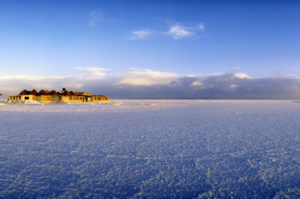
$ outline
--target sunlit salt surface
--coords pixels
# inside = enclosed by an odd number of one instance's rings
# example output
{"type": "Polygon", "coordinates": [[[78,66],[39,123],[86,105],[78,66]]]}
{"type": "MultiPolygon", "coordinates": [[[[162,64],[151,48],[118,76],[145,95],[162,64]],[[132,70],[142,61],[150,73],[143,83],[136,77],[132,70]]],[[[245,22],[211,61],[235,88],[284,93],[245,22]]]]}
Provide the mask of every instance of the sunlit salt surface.
{"type": "Polygon", "coordinates": [[[114,100],[109,104],[87,105],[0,105],[0,198],[85,198],[215,198],[300,198],[300,104],[292,101],[240,101],[174,100],[114,100]]]}

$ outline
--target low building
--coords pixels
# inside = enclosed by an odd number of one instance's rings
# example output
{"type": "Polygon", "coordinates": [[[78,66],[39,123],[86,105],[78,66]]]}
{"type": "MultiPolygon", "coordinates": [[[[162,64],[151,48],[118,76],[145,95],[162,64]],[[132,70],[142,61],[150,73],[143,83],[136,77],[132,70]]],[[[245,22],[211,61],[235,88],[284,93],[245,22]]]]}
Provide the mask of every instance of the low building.
{"type": "Polygon", "coordinates": [[[35,90],[27,91],[29,90],[23,90],[19,95],[9,96],[8,100],[6,101],[9,103],[24,103],[34,101],[34,102],[47,103],[104,103],[109,101],[109,97],[108,96],[100,95],[96,95],[89,93],[83,92],[79,92],[67,91],[67,90],[63,88],[61,92],[58,92],[54,90],[50,91],[46,90],[42,90],[38,92],[35,90]]]}

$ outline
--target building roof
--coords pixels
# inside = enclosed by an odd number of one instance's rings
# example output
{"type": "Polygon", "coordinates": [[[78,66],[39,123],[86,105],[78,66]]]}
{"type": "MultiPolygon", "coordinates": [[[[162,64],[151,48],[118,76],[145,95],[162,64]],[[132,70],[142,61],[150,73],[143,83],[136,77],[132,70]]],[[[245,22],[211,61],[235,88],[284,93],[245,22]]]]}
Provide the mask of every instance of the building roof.
{"type": "Polygon", "coordinates": [[[38,92],[34,89],[30,91],[31,90],[26,90],[21,91],[19,95],[34,95],[38,96],[43,95],[56,95],[73,96],[94,96],[107,97],[103,95],[94,95],[90,93],[82,92],[77,92],[69,91],[65,90],[65,91],[61,93],[54,90],[50,91],[46,90],[41,90],[38,92]]]}

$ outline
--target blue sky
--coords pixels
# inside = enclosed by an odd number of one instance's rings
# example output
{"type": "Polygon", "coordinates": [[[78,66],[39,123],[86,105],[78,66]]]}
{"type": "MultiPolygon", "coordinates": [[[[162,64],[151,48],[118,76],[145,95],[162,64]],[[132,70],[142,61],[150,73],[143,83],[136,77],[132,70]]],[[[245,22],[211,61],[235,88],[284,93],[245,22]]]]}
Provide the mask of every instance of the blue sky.
{"type": "MultiPolygon", "coordinates": [[[[0,0],[0,77],[3,83],[5,78],[10,77],[34,78],[41,77],[46,78],[79,76],[86,72],[102,72],[101,78],[105,76],[116,80],[116,84],[120,85],[120,77],[126,76],[135,78],[131,75],[142,72],[155,76],[169,77],[173,75],[178,77],[232,74],[237,73],[247,75],[254,78],[267,78],[277,76],[299,76],[300,72],[299,62],[300,58],[300,2],[292,1],[225,1],[162,1],[49,1],[29,1],[0,0]]],[[[158,78],[154,81],[165,81],[158,78]]]]}

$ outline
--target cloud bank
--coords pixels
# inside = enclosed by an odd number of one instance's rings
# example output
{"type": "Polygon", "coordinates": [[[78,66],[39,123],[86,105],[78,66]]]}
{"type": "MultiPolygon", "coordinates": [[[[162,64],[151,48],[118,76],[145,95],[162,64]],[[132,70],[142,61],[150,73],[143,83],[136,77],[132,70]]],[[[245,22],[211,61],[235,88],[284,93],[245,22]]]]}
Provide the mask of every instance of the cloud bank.
{"type": "Polygon", "coordinates": [[[215,75],[182,75],[174,73],[155,71],[148,69],[143,69],[131,68],[129,72],[122,74],[110,74],[108,69],[95,67],[84,68],[80,67],[77,69],[83,72],[73,76],[26,76],[22,75],[8,76],[0,75],[0,92],[6,96],[15,94],[19,92],[23,89],[52,89],[59,90],[63,87],[73,90],[93,92],[94,93],[108,95],[112,98],[136,98],[140,99],[144,98],[159,99],[300,99],[300,76],[290,76],[259,78],[250,76],[243,73],[227,73],[215,75]]]}

